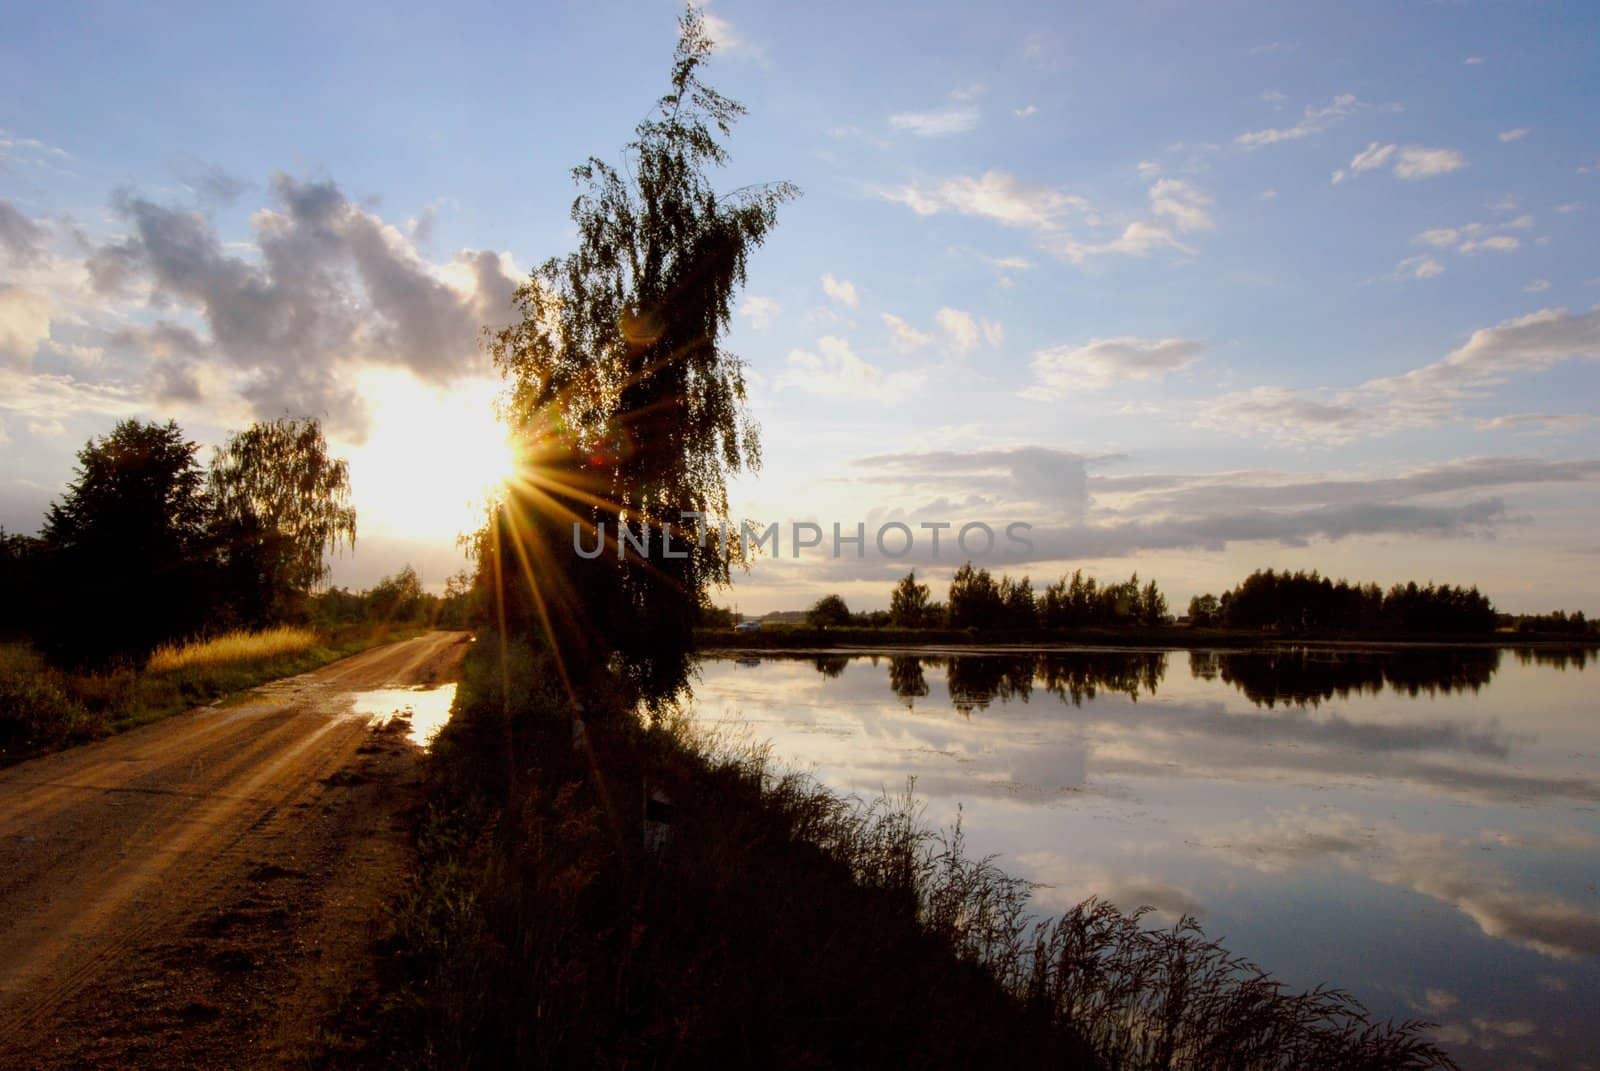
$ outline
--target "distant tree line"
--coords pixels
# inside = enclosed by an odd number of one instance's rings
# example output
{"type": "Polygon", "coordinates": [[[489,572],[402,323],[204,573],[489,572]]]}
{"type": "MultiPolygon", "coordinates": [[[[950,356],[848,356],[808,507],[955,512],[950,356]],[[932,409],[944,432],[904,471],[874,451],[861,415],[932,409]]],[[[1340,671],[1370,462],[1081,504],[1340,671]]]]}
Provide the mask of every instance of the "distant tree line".
{"type": "MultiPolygon", "coordinates": [[[[39,537],[0,533],[0,631],[29,638],[55,664],[93,668],[119,660],[140,664],[161,644],[213,631],[309,621],[318,608],[347,615],[349,593],[328,594],[329,606],[317,608],[312,591],[327,577],[326,553],[354,543],[356,523],[345,460],[331,457],[319,422],[286,418],[258,423],[230,437],[204,466],[176,422],[121,421],[104,437],[91,439],[78,454],[76,476],[60,499],[50,506],[39,537]]],[[[423,605],[416,575],[409,570],[364,596],[363,614],[423,605]]]]}
{"type": "Polygon", "coordinates": [[[929,586],[918,582],[914,571],[900,580],[893,591],[888,612],[851,613],[842,597],[834,593],[823,597],[806,612],[810,627],[893,627],[914,629],[939,628],[1024,631],[1095,626],[1169,625],[1168,602],[1153,579],[1141,586],[1137,572],[1127,581],[1102,584],[1078,571],[1060,578],[1035,594],[1029,575],[1016,580],[1004,573],[997,579],[986,569],[966,563],[952,577],[945,602],[932,601],[929,586]]]}
{"type": "MultiPolygon", "coordinates": [[[[1454,635],[1487,634],[1502,626],[1527,634],[1595,636],[1600,629],[1580,612],[1517,616],[1501,615],[1476,587],[1411,582],[1388,587],[1325,577],[1314,571],[1279,571],[1259,569],[1222,595],[1200,594],[1189,600],[1186,623],[1190,626],[1262,630],[1289,633],[1401,633],[1454,635]]],[[[944,603],[932,600],[930,587],[910,572],[893,589],[888,610],[854,614],[838,594],[824,596],[807,611],[806,624],[818,628],[873,627],[1015,631],[1091,628],[1159,627],[1174,624],[1166,597],[1154,580],[1141,583],[1136,572],[1126,581],[1101,582],[1077,569],[1036,592],[1029,577],[995,576],[968,563],[955,572],[944,603]]]]}
{"type": "Polygon", "coordinates": [[[1581,610],[1569,614],[1561,609],[1552,613],[1539,615],[1519,615],[1509,618],[1508,623],[1517,632],[1523,634],[1546,634],[1581,637],[1588,637],[1600,634],[1600,621],[1587,619],[1581,610]]]}
{"type": "Polygon", "coordinates": [[[1394,585],[1385,592],[1376,583],[1353,584],[1343,579],[1334,581],[1315,572],[1259,570],[1219,597],[1208,594],[1194,597],[1188,606],[1191,625],[1275,630],[1286,632],[1359,632],[1388,631],[1439,634],[1489,633],[1495,630],[1499,619],[1491,601],[1474,587],[1411,583],[1394,585]]]}

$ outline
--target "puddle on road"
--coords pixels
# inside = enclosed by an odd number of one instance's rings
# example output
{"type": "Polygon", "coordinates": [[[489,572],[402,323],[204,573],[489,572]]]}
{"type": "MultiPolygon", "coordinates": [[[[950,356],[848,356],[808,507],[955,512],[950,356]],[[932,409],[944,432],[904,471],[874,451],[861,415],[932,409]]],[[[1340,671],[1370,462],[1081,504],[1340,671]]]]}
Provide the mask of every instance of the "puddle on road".
{"type": "Polygon", "coordinates": [[[449,719],[456,690],[455,682],[440,686],[384,689],[355,693],[354,713],[376,717],[381,725],[401,717],[409,719],[408,739],[419,747],[427,748],[449,719]]]}

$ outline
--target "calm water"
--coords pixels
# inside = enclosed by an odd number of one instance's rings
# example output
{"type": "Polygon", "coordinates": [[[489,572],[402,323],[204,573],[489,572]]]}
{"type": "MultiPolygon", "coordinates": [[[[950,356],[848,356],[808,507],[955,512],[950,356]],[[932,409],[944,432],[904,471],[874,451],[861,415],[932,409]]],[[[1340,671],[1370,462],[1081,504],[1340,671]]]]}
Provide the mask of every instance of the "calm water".
{"type": "Polygon", "coordinates": [[[948,825],[960,809],[972,854],[1000,853],[1007,870],[1039,883],[1036,902],[1056,910],[1097,894],[1127,909],[1149,904],[1167,919],[1193,912],[1208,931],[1297,987],[1329,981],[1351,990],[1383,1017],[1432,1019],[1464,1068],[1600,1066],[1600,664],[1592,654],[1412,648],[1362,651],[1187,652],[1106,650],[925,657],[862,654],[705,660],[695,710],[702,722],[749,727],[789,765],[857,795],[902,789],[912,775],[932,821],[948,825]]]}

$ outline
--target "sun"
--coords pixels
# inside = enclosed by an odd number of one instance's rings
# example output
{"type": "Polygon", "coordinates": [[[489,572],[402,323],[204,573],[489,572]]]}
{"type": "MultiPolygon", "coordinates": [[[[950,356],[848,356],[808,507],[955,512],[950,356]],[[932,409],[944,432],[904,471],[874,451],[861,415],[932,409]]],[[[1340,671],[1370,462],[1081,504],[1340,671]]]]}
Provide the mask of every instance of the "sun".
{"type": "Polygon", "coordinates": [[[459,381],[442,389],[423,384],[405,372],[377,370],[363,374],[360,387],[371,422],[366,441],[343,449],[350,462],[352,497],[363,537],[412,541],[450,541],[482,524],[485,507],[516,472],[517,456],[506,430],[492,410],[499,383],[486,377],[459,381]]]}

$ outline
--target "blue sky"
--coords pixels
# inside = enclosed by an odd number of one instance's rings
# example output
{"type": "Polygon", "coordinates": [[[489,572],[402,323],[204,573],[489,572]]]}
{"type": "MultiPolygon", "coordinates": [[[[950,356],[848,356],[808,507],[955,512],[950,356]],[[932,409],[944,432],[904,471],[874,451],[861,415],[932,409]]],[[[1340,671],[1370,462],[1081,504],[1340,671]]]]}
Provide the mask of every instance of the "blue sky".
{"type": "MultiPolygon", "coordinates": [[[[768,464],[736,485],[738,512],[769,520],[1032,522],[1037,551],[995,564],[1047,578],[1069,567],[1158,577],[1177,596],[1224,586],[1257,565],[1308,566],[1364,578],[1479,582],[1505,608],[1598,610],[1600,271],[1594,251],[1600,200],[1600,11],[1590,5],[1511,3],[1128,5],[771,5],[717,2],[709,11],[722,46],[708,78],[751,108],[734,135],[726,186],[788,178],[804,189],[758,256],[729,344],[749,361],[768,464]]],[[[663,86],[678,9],[665,3],[417,10],[318,4],[232,12],[213,5],[60,5],[6,13],[0,61],[0,524],[27,532],[70,474],[72,453],[119,415],[172,416],[207,444],[258,415],[314,410],[353,458],[365,536],[337,576],[362,584],[410,559],[436,584],[456,565],[451,535],[465,514],[459,473],[490,452],[480,412],[489,387],[474,328],[503,317],[506,291],[532,264],[571,247],[569,167],[591,153],[612,159],[663,86]]],[[[861,606],[881,605],[902,562],[808,559],[761,562],[727,597],[749,611],[802,605],[827,585],[861,606]]],[[[938,577],[957,563],[911,558],[938,577]]]]}

